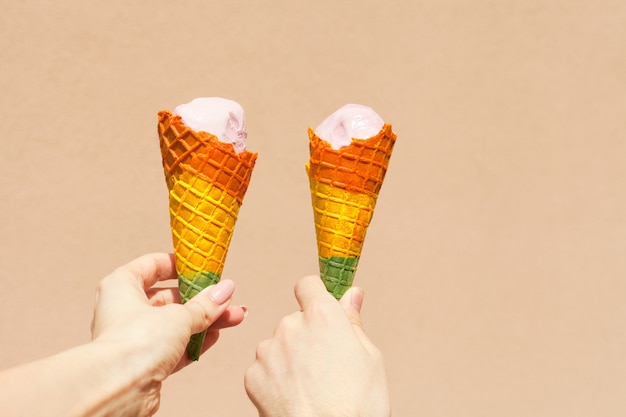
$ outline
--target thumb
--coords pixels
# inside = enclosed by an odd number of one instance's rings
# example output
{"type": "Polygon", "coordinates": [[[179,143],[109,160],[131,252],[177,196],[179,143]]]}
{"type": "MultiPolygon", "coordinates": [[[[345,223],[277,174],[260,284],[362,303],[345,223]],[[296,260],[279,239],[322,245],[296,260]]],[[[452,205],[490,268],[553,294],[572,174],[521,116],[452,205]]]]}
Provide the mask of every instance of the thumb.
{"type": "Polygon", "coordinates": [[[349,320],[352,325],[357,327],[362,330],[363,326],[360,313],[364,297],[364,293],[362,289],[358,287],[352,287],[344,294],[340,300],[340,304],[343,308],[349,320]]]}
{"type": "Polygon", "coordinates": [[[191,326],[192,334],[198,333],[206,329],[220,317],[228,307],[235,288],[235,283],[231,280],[225,279],[203,290],[183,305],[190,313],[192,321],[191,326]]]}
{"type": "Polygon", "coordinates": [[[342,297],[339,302],[347,316],[357,337],[365,348],[372,352],[376,352],[377,350],[376,346],[370,341],[364,331],[360,313],[364,297],[364,293],[362,289],[357,287],[352,287],[342,297]]]}

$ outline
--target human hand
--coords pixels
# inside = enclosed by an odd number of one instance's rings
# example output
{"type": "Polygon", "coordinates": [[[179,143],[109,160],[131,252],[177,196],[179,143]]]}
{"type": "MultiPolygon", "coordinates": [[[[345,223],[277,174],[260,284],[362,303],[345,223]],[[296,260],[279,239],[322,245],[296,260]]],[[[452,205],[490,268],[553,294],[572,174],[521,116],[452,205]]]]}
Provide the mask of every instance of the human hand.
{"type": "Polygon", "coordinates": [[[218,340],[220,329],[234,326],[242,322],[246,311],[243,307],[229,306],[235,283],[229,280],[223,280],[201,292],[185,304],[181,305],[177,287],[159,288],[153,286],[158,282],[177,279],[173,256],[166,254],[149,254],[141,257],[117,269],[101,281],[96,294],[96,303],[92,327],[93,343],[116,347],[132,356],[132,366],[128,370],[137,373],[136,378],[146,384],[149,406],[158,408],[161,381],[190,363],[186,353],[186,346],[191,335],[208,328],[203,347],[203,353],[218,340]]]}
{"type": "Polygon", "coordinates": [[[308,417],[331,416],[388,417],[390,413],[390,403],[382,355],[364,333],[360,317],[363,295],[362,289],[354,287],[346,292],[339,303],[328,293],[319,277],[310,276],[302,279],[296,284],[295,295],[302,310],[283,318],[278,325],[272,338],[261,342],[257,348],[255,361],[246,372],[244,381],[247,394],[258,410],[261,417],[308,417]]]}

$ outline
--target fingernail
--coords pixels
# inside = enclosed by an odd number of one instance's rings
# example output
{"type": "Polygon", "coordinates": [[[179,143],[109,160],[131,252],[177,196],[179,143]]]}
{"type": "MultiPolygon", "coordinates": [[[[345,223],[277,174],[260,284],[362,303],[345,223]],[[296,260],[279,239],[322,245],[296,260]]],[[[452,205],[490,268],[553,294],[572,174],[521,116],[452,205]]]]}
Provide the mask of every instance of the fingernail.
{"type": "Polygon", "coordinates": [[[248,308],[245,306],[241,306],[241,310],[242,309],[244,314],[244,318],[247,317],[248,313],[248,308]]]}
{"type": "Polygon", "coordinates": [[[219,305],[223,304],[230,299],[233,293],[235,288],[235,283],[231,280],[222,280],[209,288],[208,295],[215,303],[219,305]]]}

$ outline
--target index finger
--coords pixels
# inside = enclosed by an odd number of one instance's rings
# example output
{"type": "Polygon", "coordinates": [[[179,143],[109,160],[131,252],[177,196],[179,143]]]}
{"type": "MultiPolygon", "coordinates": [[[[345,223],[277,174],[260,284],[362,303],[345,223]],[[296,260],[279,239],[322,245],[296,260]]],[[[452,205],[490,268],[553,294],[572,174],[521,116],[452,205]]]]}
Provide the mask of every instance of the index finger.
{"type": "Polygon", "coordinates": [[[294,288],[294,293],[298,303],[303,311],[307,309],[307,308],[313,300],[319,297],[330,297],[330,299],[334,300],[331,294],[327,291],[325,286],[319,276],[307,276],[300,279],[296,284],[294,288]]]}
{"type": "Polygon", "coordinates": [[[153,286],[156,282],[166,280],[177,278],[174,255],[166,253],[153,253],[141,256],[123,266],[122,269],[129,273],[142,287],[145,290],[153,286]]]}

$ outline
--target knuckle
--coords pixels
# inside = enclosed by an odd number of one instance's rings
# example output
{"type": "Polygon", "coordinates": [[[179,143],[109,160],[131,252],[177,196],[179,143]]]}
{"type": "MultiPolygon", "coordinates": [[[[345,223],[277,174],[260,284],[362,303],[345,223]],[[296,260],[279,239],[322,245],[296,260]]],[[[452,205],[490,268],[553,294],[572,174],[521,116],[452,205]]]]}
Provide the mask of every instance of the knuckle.
{"type": "Polygon", "coordinates": [[[292,334],[299,326],[300,318],[302,314],[298,312],[284,317],[280,320],[276,327],[275,335],[279,337],[283,337],[286,335],[292,334]]]}
{"type": "Polygon", "coordinates": [[[245,371],[244,376],[244,387],[248,395],[252,395],[256,393],[258,384],[258,378],[259,380],[258,374],[259,374],[256,362],[245,371]]]}
{"type": "Polygon", "coordinates": [[[200,330],[207,329],[213,322],[213,315],[211,311],[205,306],[200,303],[193,300],[185,304],[186,310],[192,323],[194,327],[200,330]]]}
{"type": "Polygon", "coordinates": [[[211,311],[204,306],[200,305],[198,305],[199,315],[198,313],[203,328],[207,328],[211,325],[213,321],[213,317],[211,311]]]}
{"type": "Polygon", "coordinates": [[[267,352],[269,351],[269,346],[270,342],[269,340],[265,340],[265,341],[260,342],[257,346],[255,350],[255,356],[256,360],[261,360],[267,356],[267,352]]]}

